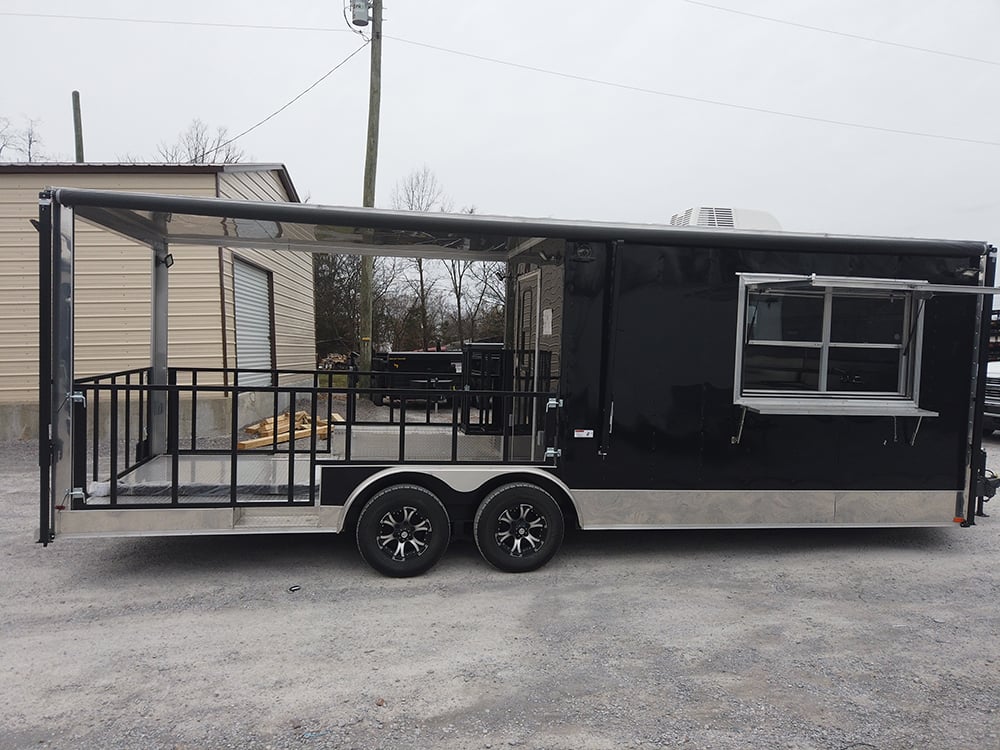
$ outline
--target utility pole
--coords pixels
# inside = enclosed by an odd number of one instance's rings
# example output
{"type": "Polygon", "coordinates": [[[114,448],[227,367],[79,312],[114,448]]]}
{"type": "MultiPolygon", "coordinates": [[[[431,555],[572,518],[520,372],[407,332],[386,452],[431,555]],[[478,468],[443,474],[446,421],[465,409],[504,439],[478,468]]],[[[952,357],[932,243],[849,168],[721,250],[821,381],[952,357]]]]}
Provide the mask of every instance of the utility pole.
{"type": "Polygon", "coordinates": [[[74,90],[72,93],[72,103],[75,139],[75,159],[76,163],[84,163],[84,157],[81,106],[79,92],[74,90]]]}
{"type": "MultiPolygon", "coordinates": [[[[381,77],[382,18],[382,0],[371,0],[372,22],[371,41],[370,88],[366,158],[364,175],[363,207],[374,207],[378,148],[381,77]]],[[[372,343],[373,323],[372,286],[374,266],[374,258],[369,255],[364,255],[361,262],[360,285],[360,370],[365,373],[372,370],[372,343]]],[[[368,377],[362,379],[364,385],[368,385],[368,377]]]]}

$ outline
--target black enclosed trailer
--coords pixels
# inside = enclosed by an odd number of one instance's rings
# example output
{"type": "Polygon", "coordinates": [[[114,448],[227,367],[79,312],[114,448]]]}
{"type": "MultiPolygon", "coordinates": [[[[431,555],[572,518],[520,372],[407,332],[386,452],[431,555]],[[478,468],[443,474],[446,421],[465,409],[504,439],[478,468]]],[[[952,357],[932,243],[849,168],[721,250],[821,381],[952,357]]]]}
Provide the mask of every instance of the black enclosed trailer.
{"type": "Polygon", "coordinates": [[[40,465],[40,541],[47,544],[59,536],[351,532],[367,562],[388,575],[417,575],[440,559],[455,528],[469,529],[486,560],[506,571],[534,570],[556,553],[566,522],[587,529],[971,525],[987,484],[980,439],[995,250],[986,243],[849,237],[419,213],[52,189],[40,201],[40,465]],[[480,356],[476,381],[466,377],[446,409],[430,409],[435,391],[408,390],[425,406],[374,407],[381,390],[371,385],[338,387],[318,371],[272,371],[263,381],[257,372],[184,368],[180,352],[166,353],[171,246],[244,248],[506,261],[514,280],[513,335],[493,366],[480,356]],[[139,242],[149,252],[152,317],[149,367],[82,378],[74,377],[74,221],[80,218],[139,242]],[[228,428],[222,436],[199,432],[198,404],[207,398],[230,404],[228,428]],[[268,403],[269,418],[249,426],[243,406],[268,403]],[[261,438],[264,423],[277,424],[295,424],[261,438]]]}

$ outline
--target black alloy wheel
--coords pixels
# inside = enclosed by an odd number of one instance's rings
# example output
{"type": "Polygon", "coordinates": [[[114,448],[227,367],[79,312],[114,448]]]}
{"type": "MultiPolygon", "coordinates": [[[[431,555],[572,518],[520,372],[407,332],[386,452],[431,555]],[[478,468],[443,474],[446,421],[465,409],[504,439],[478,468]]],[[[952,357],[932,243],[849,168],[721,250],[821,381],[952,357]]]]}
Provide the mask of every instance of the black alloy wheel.
{"type": "Polygon", "coordinates": [[[504,572],[527,572],[540,568],[554,556],[561,544],[564,532],[564,519],[558,504],[550,494],[538,486],[527,483],[512,483],[497,488],[484,499],[476,513],[474,524],[474,537],[483,559],[504,572]]]}
{"type": "Polygon", "coordinates": [[[403,484],[388,487],[375,494],[362,509],[357,526],[357,546],[364,560],[379,572],[391,577],[407,577],[419,575],[427,571],[442,557],[448,546],[450,535],[450,519],[442,503],[431,491],[417,485],[403,484]]]}

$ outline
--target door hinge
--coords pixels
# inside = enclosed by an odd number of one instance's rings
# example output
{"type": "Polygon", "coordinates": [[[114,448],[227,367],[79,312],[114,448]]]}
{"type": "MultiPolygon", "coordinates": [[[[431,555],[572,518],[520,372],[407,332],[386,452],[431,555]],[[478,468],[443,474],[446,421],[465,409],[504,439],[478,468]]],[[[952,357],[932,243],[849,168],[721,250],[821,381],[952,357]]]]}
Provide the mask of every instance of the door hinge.
{"type": "Polygon", "coordinates": [[[547,402],[545,407],[545,411],[547,412],[553,409],[562,408],[563,406],[563,399],[559,398],[549,398],[547,402]]]}
{"type": "Polygon", "coordinates": [[[552,447],[548,447],[545,451],[544,458],[547,459],[557,458],[561,457],[562,452],[561,449],[556,448],[552,447]]]}

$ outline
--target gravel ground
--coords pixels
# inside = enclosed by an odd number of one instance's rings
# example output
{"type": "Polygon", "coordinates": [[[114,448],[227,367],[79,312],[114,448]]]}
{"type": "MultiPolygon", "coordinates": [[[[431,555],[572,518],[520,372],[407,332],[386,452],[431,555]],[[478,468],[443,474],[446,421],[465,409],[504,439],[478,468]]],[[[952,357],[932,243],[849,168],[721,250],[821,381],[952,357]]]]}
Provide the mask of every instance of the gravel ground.
{"type": "MultiPolygon", "coordinates": [[[[974,529],[571,533],[556,560],[537,573],[518,576],[498,573],[481,561],[471,543],[459,542],[430,574],[412,580],[383,579],[361,563],[350,538],[307,536],[59,540],[46,550],[35,543],[37,482],[33,444],[0,444],[0,534],[4,563],[0,586],[0,748],[455,748],[781,748],[835,750],[854,748],[1000,748],[1000,506],[974,529]]],[[[989,445],[1000,466],[1000,441],[989,445]]]]}

